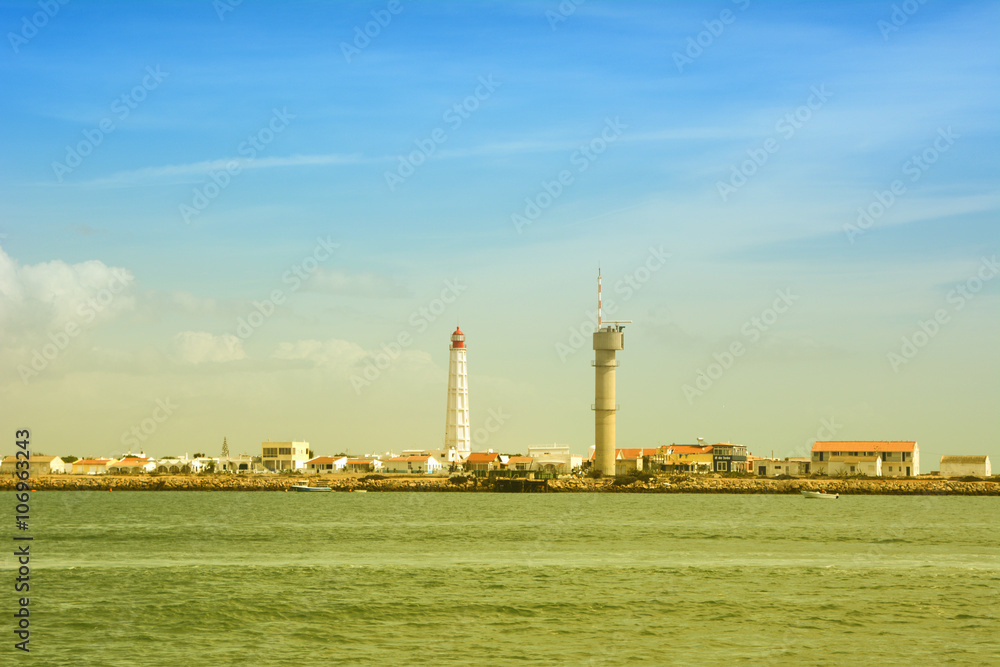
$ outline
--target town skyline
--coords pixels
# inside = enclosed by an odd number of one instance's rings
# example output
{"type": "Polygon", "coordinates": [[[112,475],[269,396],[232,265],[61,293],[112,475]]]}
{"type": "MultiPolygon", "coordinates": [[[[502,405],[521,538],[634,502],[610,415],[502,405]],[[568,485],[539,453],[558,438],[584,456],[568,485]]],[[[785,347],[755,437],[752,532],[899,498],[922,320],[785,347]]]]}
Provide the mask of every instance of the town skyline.
{"type": "Polygon", "coordinates": [[[107,6],[69,3],[35,26],[38,3],[8,3],[0,12],[7,37],[0,78],[10,91],[0,190],[0,428],[31,428],[34,448],[52,454],[107,456],[138,446],[156,456],[229,447],[254,454],[264,440],[308,440],[318,454],[439,448],[444,438],[449,336],[458,323],[468,337],[469,409],[473,451],[523,452],[529,446],[558,442],[586,455],[594,439],[592,343],[598,266],[604,275],[604,317],[631,320],[617,370],[617,447],[732,441],[759,455],[806,456],[815,440],[913,440],[929,462],[949,453],[1000,456],[994,416],[1000,395],[997,156],[1000,55],[993,34],[1000,8],[982,3],[917,4],[913,13],[896,14],[892,4],[616,3],[413,5],[391,1],[374,4],[189,3],[107,6]]]}

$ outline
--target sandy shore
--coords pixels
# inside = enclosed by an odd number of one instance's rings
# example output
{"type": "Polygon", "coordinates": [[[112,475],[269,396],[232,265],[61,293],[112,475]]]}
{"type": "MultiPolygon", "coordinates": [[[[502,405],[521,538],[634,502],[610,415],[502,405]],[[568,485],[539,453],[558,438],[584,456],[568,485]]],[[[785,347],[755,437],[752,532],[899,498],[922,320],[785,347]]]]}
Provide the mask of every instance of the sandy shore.
{"type": "MultiPolygon", "coordinates": [[[[450,482],[446,477],[395,475],[379,480],[365,480],[359,475],[215,475],[161,476],[157,475],[113,476],[50,475],[31,479],[32,488],[37,490],[126,491],[286,491],[293,485],[307,479],[312,486],[328,486],[342,492],[361,490],[377,492],[493,492],[492,484],[486,480],[472,481],[457,485],[450,482]]],[[[790,479],[728,478],[704,476],[674,477],[643,483],[617,484],[611,479],[571,479],[549,480],[548,492],[660,493],[797,494],[804,489],[849,495],[957,495],[1000,496],[1000,482],[991,480],[970,482],[941,479],[790,479]]],[[[0,489],[13,490],[17,481],[12,476],[0,480],[0,489]]]]}

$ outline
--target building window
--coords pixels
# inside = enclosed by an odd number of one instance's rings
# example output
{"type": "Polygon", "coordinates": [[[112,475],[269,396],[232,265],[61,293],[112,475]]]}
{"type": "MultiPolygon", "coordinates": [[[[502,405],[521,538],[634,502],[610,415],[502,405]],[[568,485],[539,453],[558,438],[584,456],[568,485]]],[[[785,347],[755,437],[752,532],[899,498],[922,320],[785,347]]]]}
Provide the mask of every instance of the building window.
{"type": "Polygon", "coordinates": [[[279,456],[280,455],[292,456],[292,452],[291,448],[280,448],[279,452],[279,456]]]}

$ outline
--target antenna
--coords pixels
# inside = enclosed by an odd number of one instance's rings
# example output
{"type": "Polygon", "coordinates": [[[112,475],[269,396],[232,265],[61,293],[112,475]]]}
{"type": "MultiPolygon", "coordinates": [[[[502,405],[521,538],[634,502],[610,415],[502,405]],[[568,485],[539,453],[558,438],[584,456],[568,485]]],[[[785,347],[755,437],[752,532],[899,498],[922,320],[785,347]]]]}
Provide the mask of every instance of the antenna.
{"type": "Polygon", "coordinates": [[[601,328],[602,324],[602,297],[601,274],[600,267],[599,267],[597,283],[598,291],[597,325],[598,332],[601,328]]]}

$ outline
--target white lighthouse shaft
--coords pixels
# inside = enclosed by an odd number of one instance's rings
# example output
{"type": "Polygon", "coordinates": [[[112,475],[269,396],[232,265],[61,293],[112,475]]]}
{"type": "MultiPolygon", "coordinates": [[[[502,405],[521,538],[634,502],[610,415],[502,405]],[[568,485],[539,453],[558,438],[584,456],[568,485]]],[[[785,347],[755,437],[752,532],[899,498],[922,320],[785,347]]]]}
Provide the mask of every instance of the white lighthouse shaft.
{"type": "Polygon", "coordinates": [[[445,441],[445,448],[467,453],[471,451],[470,425],[467,362],[464,334],[457,328],[451,339],[449,366],[445,441]]]}

